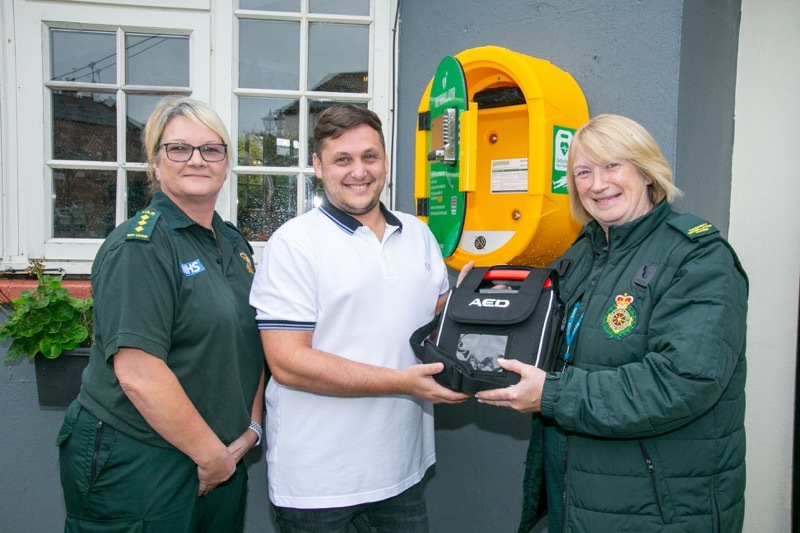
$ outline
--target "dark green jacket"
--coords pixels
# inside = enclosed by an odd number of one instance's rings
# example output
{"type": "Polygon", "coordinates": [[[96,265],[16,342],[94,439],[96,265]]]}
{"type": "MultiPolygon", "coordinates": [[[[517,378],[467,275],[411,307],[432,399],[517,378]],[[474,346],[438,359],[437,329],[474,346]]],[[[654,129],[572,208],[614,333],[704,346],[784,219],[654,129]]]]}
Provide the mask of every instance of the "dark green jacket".
{"type": "MultiPolygon", "coordinates": [[[[555,505],[564,531],[635,531],[740,532],[744,513],[745,463],[745,340],[748,280],[732,250],[714,227],[691,215],[677,215],[664,201],[641,219],[610,229],[609,244],[597,223],[588,224],[558,264],[566,270],[560,283],[568,314],[579,299],[584,316],[570,351],[571,364],[547,375],[541,403],[542,419],[536,420],[532,450],[542,446],[540,422],[545,424],[544,461],[559,468],[547,470],[564,492],[559,495],[549,494],[548,502],[555,505]],[[553,435],[565,445],[552,447],[553,435]]],[[[527,496],[535,498],[540,486],[541,463],[534,462],[535,452],[529,461],[527,496]]],[[[526,501],[530,513],[537,503],[526,501]]],[[[567,348],[562,338],[561,353],[567,348]]]]}

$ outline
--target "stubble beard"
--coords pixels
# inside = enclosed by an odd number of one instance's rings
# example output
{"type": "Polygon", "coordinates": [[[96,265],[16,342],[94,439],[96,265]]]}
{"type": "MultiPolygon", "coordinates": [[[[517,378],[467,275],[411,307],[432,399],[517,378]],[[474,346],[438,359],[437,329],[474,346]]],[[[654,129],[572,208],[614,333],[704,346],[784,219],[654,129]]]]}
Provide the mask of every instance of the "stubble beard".
{"type": "Polygon", "coordinates": [[[376,194],[369,200],[368,204],[363,206],[354,204],[348,201],[346,194],[334,194],[325,186],[325,193],[329,202],[341,211],[353,217],[361,216],[369,213],[379,205],[380,199],[380,193],[376,194]]]}
{"type": "Polygon", "coordinates": [[[340,210],[352,216],[357,216],[364,215],[370,212],[376,208],[379,204],[379,197],[377,196],[372,199],[368,205],[364,206],[356,206],[349,203],[343,200],[341,205],[340,210]]]}

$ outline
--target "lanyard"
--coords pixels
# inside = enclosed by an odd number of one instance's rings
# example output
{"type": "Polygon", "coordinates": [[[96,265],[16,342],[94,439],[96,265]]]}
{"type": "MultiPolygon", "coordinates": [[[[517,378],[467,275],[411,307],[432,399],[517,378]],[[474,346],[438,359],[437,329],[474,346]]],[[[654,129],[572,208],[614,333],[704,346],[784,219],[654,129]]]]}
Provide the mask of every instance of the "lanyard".
{"type": "Polygon", "coordinates": [[[565,337],[567,348],[564,357],[564,368],[571,362],[569,361],[570,355],[570,348],[574,341],[583,319],[583,312],[578,317],[578,312],[581,306],[581,302],[577,301],[574,305],[568,318],[565,331],[565,337]]]}

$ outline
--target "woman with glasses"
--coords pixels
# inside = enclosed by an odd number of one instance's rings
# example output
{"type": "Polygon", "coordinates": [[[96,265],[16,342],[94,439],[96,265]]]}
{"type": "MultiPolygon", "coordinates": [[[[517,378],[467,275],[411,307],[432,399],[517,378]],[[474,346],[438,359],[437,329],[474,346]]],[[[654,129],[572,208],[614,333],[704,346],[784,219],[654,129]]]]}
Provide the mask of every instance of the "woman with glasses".
{"type": "Polygon", "coordinates": [[[549,531],[624,531],[739,532],[743,527],[745,479],[745,414],[747,277],[732,248],[713,225],[694,215],[677,213],[670,205],[678,193],[671,169],[652,136],[636,121],[617,115],[599,115],[580,128],[575,134],[568,152],[567,175],[572,215],[586,225],[576,240],[556,263],[560,276],[560,294],[567,307],[557,368],[549,373],[511,359],[500,362],[503,369],[521,374],[521,382],[509,388],[477,393],[480,402],[537,414],[526,466],[523,532],[532,526],[546,501],[549,531]]]}
{"type": "Polygon", "coordinates": [[[208,105],[187,97],[170,97],[162,100],[150,116],[143,134],[153,195],[150,205],[112,232],[98,251],[92,269],[95,327],[95,340],[78,399],[69,407],[59,436],[61,476],[67,510],[66,531],[242,531],[247,475],[242,456],[260,442],[263,404],[264,361],[253,311],[247,301],[253,274],[252,250],[238,229],[222,220],[213,207],[229,170],[229,138],[222,120],[208,105]]]}

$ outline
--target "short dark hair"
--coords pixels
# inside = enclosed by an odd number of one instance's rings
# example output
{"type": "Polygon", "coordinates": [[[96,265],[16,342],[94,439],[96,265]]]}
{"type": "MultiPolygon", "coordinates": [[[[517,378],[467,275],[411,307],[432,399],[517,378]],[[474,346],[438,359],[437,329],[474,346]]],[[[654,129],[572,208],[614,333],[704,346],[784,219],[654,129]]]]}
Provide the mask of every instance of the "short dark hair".
{"type": "Polygon", "coordinates": [[[386,150],[381,121],[376,113],[364,107],[353,104],[336,104],[324,110],[320,115],[313,134],[314,144],[314,151],[319,159],[325,142],[329,138],[337,138],[349,130],[365,124],[371,127],[378,133],[382,148],[386,150]]]}

